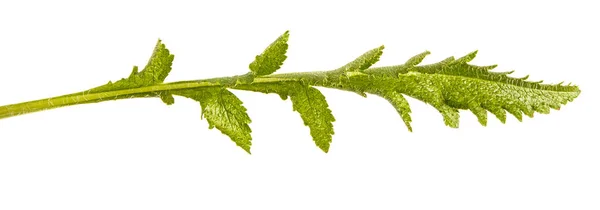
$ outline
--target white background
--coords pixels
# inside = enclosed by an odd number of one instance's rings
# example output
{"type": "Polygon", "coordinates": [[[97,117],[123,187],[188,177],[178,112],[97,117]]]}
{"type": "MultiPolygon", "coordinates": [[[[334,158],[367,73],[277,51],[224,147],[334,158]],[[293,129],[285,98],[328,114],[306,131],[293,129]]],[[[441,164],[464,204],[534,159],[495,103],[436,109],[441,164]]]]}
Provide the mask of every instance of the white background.
{"type": "Polygon", "coordinates": [[[159,37],[175,55],[173,70],[166,82],[243,74],[254,57],[285,30],[290,30],[288,59],[278,72],[326,70],[341,66],[366,51],[383,44],[386,48],[378,66],[400,64],[413,55],[429,49],[432,53],[423,63],[429,63],[479,50],[473,64],[499,64],[498,71],[515,70],[514,77],[530,74],[530,79],[556,83],[564,80],[579,85],[583,92],[575,101],[548,115],[537,114],[520,122],[510,115],[505,125],[490,114],[488,126],[483,128],[470,112],[462,111],[459,130],[444,126],[441,115],[432,107],[410,97],[414,132],[408,132],[396,112],[385,100],[372,95],[365,99],[353,93],[321,88],[336,118],[334,140],[327,155],[316,147],[297,113],[292,111],[291,101],[281,101],[277,95],[233,91],[244,103],[252,120],[253,138],[252,155],[248,155],[217,130],[209,130],[206,121],[200,119],[199,105],[194,101],[177,97],[174,105],[166,106],[158,99],[133,99],[62,108],[0,120],[0,209],[316,209],[600,209],[600,139],[597,134],[599,53],[598,8],[593,1],[472,1],[364,1],[360,2],[296,1],[210,1],[193,3],[184,1],[120,1],[1,1],[0,6],[0,104],[4,105],[80,91],[128,76],[133,65],[144,66],[159,37]]]}

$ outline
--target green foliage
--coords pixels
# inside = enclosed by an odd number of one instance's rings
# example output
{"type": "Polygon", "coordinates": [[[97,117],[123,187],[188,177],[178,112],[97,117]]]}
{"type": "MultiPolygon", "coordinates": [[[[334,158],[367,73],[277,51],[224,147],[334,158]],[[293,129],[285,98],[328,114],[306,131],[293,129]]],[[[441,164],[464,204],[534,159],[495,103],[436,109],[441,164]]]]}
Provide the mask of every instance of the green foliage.
{"type": "MultiPolygon", "coordinates": [[[[174,57],[162,42],[161,40],[158,40],[153,52],[148,62],[142,71],[138,72],[138,66],[134,66],[132,71],[128,77],[115,82],[109,81],[107,84],[84,91],[89,94],[94,93],[101,93],[105,92],[130,89],[144,87],[163,83],[170,72],[174,57]]],[[[141,95],[145,97],[159,97],[165,104],[170,105],[174,103],[174,99],[171,94],[158,92],[152,92],[141,95]]],[[[116,97],[113,99],[119,99],[124,97],[116,97]]]]}
{"type": "Polygon", "coordinates": [[[301,114],[304,124],[310,128],[310,132],[316,145],[325,152],[328,152],[332,139],[332,135],[334,134],[332,122],[336,121],[330,110],[323,94],[318,90],[316,88],[303,85],[298,85],[298,88],[290,92],[291,100],[293,104],[293,109],[301,114]]]}
{"type": "Polygon", "coordinates": [[[128,78],[124,78],[115,82],[109,81],[108,84],[91,89],[88,93],[94,93],[119,90],[135,88],[157,84],[162,83],[170,72],[172,63],[174,59],[174,55],[171,54],[161,40],[158,40],[152,55],[144,69],[140,72],[138,72],[138,66],[134,66],[133,69],[128,78]]]}
{"type": "Polygon", "coordinates": [[[506,123],[506,111],[522,122],[522,115],[533,117],[535,112],[546,114],[575,99],[580,93],[579,87],[573,85],[551,84],[542,84],[543,81],[527,81],[528,77],[516,78],[508,76],[515,71],[501,72],[492,71],[498,65],[480,66],[469,64],[476,56],[477,50],[459,58],[449,57],[439,62],[426,65],[419,65],[430,52],[426,51],[412,57],[400,65],[373,67],[383,53],[384,46],[377,47],[366,52],[339,68],[329,71],[277,74],[272,74],[279,69],[287,57],[289,33],[286,31],[267,47],[249,65],[250,72],[242,75],[228,77],[167,83],[163,83],[171,69],[174,57],[159,40],[148,63],[142,71],[138,72],[138,67],[134,67],[129,77],[78,93],[16,104],[8,105],[0,107],[0,118],[10,117],[22,114],[71,105],[100,102],[110,100],[146,97],[158,97],[167,105],[175,103],[173,95],[186,97],[199,102],[202,112],[201,118],[206,118],[210,129],[215,128],[225,134],[237,145],[249,153],[252,145],[251,129],[249,125],[251,121],[243,104],[229,89],[233,89],[277,94],[284,100],[291,99],[292,109],[299,113],[303,122],[309,129],[315,145],[325,152],[329,151],[334,134],[333,123],[335,119],[324,96],[316,87],[332,88],[354,92],[366,97],[367,93],[381,97],[388,101],[397,112],[410,132],[414,131],[411,125],[411,108],[405,96],[412,97],[432,106],[438,110],[445,125],[454,128],[459,128],[459,110],[470,110],[477,118],[481,125],[486,126],[489,112],[496,116],[502,123],[506,123]]]}
{"type": "Polygon", "coordinates": [[[289,31],[287,31],[279,37],[273,42],[264,50],[262,54],[256,56],[254,62],[250,63],[249,67],[253,75],[257,76],[268,75],[273,73],[280,68],[283,63],[287,58],[286,54],[288,47],[287,43],[289,36],[289,31]]]}
{"type": "Polygon", "coordinates": [[[202,113],[201,118],[205,117],[209,124],[209,129],[216,128],[226,135],[230,137],[232,141],[247,152],[250,153],[251,142],[252,138],[250,134],[251,130],[249,124],[251,121],[241,100],[232,93],[224,88],[218,87],[211,88],[205,88],[197,90],[183,90],[174,94],[182,96],[198,101],[201,105],[202,113]]]}
{"type": "Polygon", "coordinates": [[[382,44],[382,46],[372,49],[366,52],[347,64],[339,68],[338,71],[351,72],[361,72],[368,68],[374,64],[378,61],[383,52],[384,47],[382,44]]]}
{"type": "Polygon", "coordinates": [[[497,65],[483,66],[476,66],[467,63],[476,57],[476,51],[455,60],[450,58],[438,63],[411,68],[408,73],[397,75],[402,79],[411,80],[431,91],[426,93],[416,90],[406,90],[407,93],[426,102],[431,104],[441,112],[448,126],[458,127],[458,116],[455,109],[469,109],[475,114],[482,125],[486,125],[487,119],[485,110],[490,111],[502,122],[506,121],[504,110],[508,111],[520,121],[522,121],[522,113],[532,118],[535,112],[545,114],[549,113],[550,108],[558,110],[563,105],[577,97],[580,92],[577,86],[554,84],[542,84],[538,82],[527,81],[526,78],[514,78],[507,76],[513,72],[491,72],[497,65]]]}
{"type": "Polygon", "coordinates": [[[283,100],[290,98],[293,105],[293,110],[299,113],[305,125],[309,127],[311,136],[313,137],[313,140],[318,147],[325,152],[328,152],[332,141],[332,136],[334,132],[332,123],[335,119],[329,107],[324,95],[317,89],[309,86],[301,82],[282,82],[275,85],[271,84],[245,85],[236,87],[236,89],[240,89],[266,93],[278,93],[283,100]]]}
{"type": "Polygon", "coordinates": [[[407,100],[405,98],[402,94],[398,92],[393,90],[389,90],[381,93],[379,95],[387,100],[397,111],[400,116],[403,120],[408,130],[412,132],[412,126],[409,124],[413,121],[412,120],[410,116],[411,110],[407,100]]]}

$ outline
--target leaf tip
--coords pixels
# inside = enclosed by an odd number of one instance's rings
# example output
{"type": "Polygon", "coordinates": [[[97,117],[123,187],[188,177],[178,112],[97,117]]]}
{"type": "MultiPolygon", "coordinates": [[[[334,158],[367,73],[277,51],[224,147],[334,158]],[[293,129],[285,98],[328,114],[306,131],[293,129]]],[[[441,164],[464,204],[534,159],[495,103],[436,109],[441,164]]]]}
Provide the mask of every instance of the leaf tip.
{"type": "Polygon", "coordinates": [[[166,95],[161,95],[159,96],[162,101],[167,105],[171,105],[174,104],[174,97],[170,94],[164,94],[166,95]]]}
{"type": "Polygon", "coordinates": [[[132,72],[130,74],[129,78],[133,77],[134,75],[138,74],[139,70],[139,68],[136,64],[136,66],[133,66],[132,72]]]}
{"type": "Polygon", "coordinates": [[[431,54],[430,51],[427,50],[423,52],[412,57],[405,62],[405,65],[410,66],[415,66],[419,64],[424,60],[426,56],[431,54]]]}
{"type": "Polygon", "coordinates": [[[317,145],[323,152],[327,154],[329,152],[330,146],[329,144],[323,144],[321,145],[317,145]]]}
{"type": "Polygon", "coordinates": [[[242,149],[250,155],[252,155],[251,151],[249,146],[240,146],[242,149]]]}
{"type": "Polygon", "coordinates": [[[494,65],[490,65],[485,68],[488,70],[492,70],[496,68],[497,66],[498,68],[498,64],[492,64],[494,65]]]}
{"type": "Polygon", "coordinates": [[[284,35],[287,39],[289,36],[289,31],[291,30],[287,30],[283,33],[283,37],[284,35]]]}
{"type": "Polygon", "coordinates": [[[475,50],[471,52],[464,56],[459,58],[460,59],[455,60],[455,63],[466,63],[472,61],[476,56],[478,52],[478,50],[475,50]]]}

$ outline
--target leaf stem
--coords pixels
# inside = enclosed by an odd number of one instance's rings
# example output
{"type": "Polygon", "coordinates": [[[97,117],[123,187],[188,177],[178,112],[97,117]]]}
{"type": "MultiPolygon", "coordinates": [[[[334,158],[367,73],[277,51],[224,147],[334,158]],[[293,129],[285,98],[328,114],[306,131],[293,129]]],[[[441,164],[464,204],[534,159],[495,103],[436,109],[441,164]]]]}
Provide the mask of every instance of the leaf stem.
{"type": "MultiPolygon", "coordinates": [[[[136,88],[95,93],[89,93],[89,91],[85,91],[64,95],[42,99],[20,103],[0,106],[0,119],[12,117],[40,111],[62,107],[83,104],[95,103],[112,100],[135,98],[156,97],[165,92],[171,92],[180,90],[204,88],[209,87],[217,87],[217,86],[234,88],[237,79],[245,75],[239,75],[241,76],[223,77],[200,80],[183,81],[168,83],[154,85],[136,88]]],[[[267,77],[262,77],[254,78],[253,83],[273,83],[296,80],[306,73],[294,73],[295,78],[279,77],[273,77],[274,75],[267,77]]]]}

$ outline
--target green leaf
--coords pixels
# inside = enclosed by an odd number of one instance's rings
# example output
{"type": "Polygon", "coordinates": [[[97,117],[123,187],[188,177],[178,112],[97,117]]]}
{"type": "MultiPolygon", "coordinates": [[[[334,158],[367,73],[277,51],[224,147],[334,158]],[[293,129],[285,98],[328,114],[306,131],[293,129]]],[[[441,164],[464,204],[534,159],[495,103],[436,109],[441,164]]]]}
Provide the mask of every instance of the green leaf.
{"type": "Polygon", "coordinates": [[[381,56],[383,52],[384,47],[382,44],[382,46],[372,49],[364,53],[358,57],[354,60],[341,67],[336,70],[340,71],[347,72],[359,71],[363,71],[367,69],[377,62],[381,56]]]}
{"type": "Polygon", "coordinates": [[[479,122],[482,126],[486,126],[487,124],[487,111],[479,105],[475,105],[471,107],[470,110],[477,118],[479,122]]]}
{"type": "Polygon", "coordinates": [[[283,63],[287,58],[286,54],[288,47],[287,42],[289,38],[289,30],[280,36],[265,49],[261,54],[256,56],[254,61],[248,65],[253,75],[257,76],[268,75],[273,73],[280,68],[283,63]]]}
{"type": "Polygon", "coordinates": [[[158,40],[150,59],[142,71],[138,73],[138,67],[134,65],[133,69],[128,78],[124,78],[115,82],[107,82],[109,83],[89,90],[89,93],[94,93],[119,90],[135,88],[159,84],[163,82],[170,72],[174,57],[162,42],[161,40],[158,40]]]}
{"type": "Polygon", "coordinates": [[[491,113],[495,115],[500,121],[500,122],[504,124],[506,121],[506,111],[500,107],[494,106],[485,106],[483,107],[491,113]]]}
{"type": "Polygon", "coordinates": [[[304,124],[310,128],[310,132],[316,145],[322,150],[327,153],[329,150],[334,132],[332,123],[335,119],[330,110],[323,94],[318,90],[316,88],[302,85],[293,91],[290,97],[293,104],[293,109],[299,113],[304,122],[304,124]]]}
{"type": "Polygon", "coordinates": [[[429,51],[425,51],[412,57],[406,61],[404,65],[412,67],[413,66],[415,66],[421,63],[427,55],[431,54],[430,53],[429,51]]]}
{"type": "Polygon", "coordinates": [[[162,94],[159,96],[161,99],[165,104],[170,105],[174,104],[174,96],[173,98],[172,94],[164,93],[166,94],[162,94]]]}
{"type": "Polygon", "coordinates": [[[317,89],[304,84],[300,82],[280,82],[282,83],[270,84],[257,84],[236,86],[236,89],[246,90],[267,93],[276,93],[285,101],[289,95],[293,105],[293,110],[299,113],[305,125],[309,127],[311,135],[316,145],[323,151],[327,153],[330,147],[334,133],[333,126],[335,119],[329,107],[324,95],[317,89]]]}
{"type": "Polygon", "coordinates": [[[476,49],[475,51],[471,52],[464,56],[459,58],[452,62],[455,63],[466,63],[472,61],[476,56],[478,52],[476,49]]]}
{"type": "Polygon", "coordinates": [[[408,59],[405,63],[401,65],[389,66],[377,67],[365,69],[363,72],[370,74],[370,75],[388,77],[395,77],[399,74],[403,74],[407,73],[415,66],[422,62],[426,56],[430,54],[430,52],[429,51],[425,51],[408,59]]]}
{"type": "Polygon", "coordinates": [[[242,105],[242,101],[231,92],[224,88],[217,87],[213,88],[206,88],[198,90],[187,90],[174,93],[200,102],[202,110],[201,118],[206,118],[209,124],[209,129],[216,128],[226,135],[230,137],[232,141],[247,152],[251,154],[250,149],[252,144],[251,129],[248,125],[252,121],[246,112],[246,108],[242,105]]]}
{"type": "Polygon", "coordinates": [[[392,86],[396,85],[400,92],[430,104],[440,111],[444,119],[445,124],[451,127],[458,127],[458,109],[468,109],[476,115],[480,123],[485,126],[487,122],[487,110],[495,115],[503,124],[506,120],[506,111],[515,117],[519,122],[523,120],[523,114],[532,118],[535,112],[545,114],[549,113],[550,108],[559,109],[561,105],[576,98],[580,92],[578,87],[558,84],[543,84],[538,81],[534,82],[526,81],[527,77],[518,78],[508,77],[514,71],[504,72],[491,72],[498,65],[482,66],[471,65],[467,63],[475,58],[477,50],[456,60],[451,57],[440,62],[422,66],[415,66],[406,73],[398,73],[398,83],[387,83],[392,86]]]}
{"type": "Polygon", "coordinates": [[[386,91],[385,93],[379,94],[390,103],[391,103],[404,122],[409,131],[412,132],[411,122],[412,120],[410,116],[411,110],[408,102],[403,95],[399,93],[396,91],[386,91]]]}
{"type": "Polygon", "coordinates": [[[508,112],[514,116],[518,121],[522,122],[522,113],[520,109],[518,107],[510,105],[508,105],[503,108],[507,110],[507,112],[508,112]]]}
{"type": "MultiPolygon", "coordinates": [[[[129,76],[115,82],[110,81],[104,85],[90,89],[85,93],[98,93],[110,91],[138,88],[163,83],[163,82],[170,72],[174,57],[162,42],[161,40],[158,40],[153,52],[148,62],[142,71],[138,73],[138,66],[134,66],[129,76]]],[[[172,95],[166,93],[152,92],[143,96],[148,97],[159,97],[165,104],[170,105],[174,103],[172,95]]]]}
{"type": "Polygon", "coordinates": [[[459,113],[458,109],[452,107],[447,105],[441,105],[437,106],[433,106],[442,114],[445,125],[446,125],[452,128],[458,128],[459,126],[459,113]]]}

